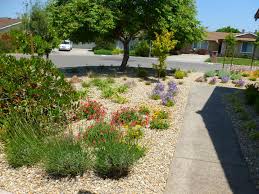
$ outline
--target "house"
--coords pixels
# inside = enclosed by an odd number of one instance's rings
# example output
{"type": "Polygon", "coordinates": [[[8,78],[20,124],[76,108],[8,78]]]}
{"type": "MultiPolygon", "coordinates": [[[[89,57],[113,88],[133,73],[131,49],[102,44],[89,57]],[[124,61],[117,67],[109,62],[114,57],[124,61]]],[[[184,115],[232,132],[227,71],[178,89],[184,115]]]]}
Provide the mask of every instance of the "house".
{"type": "MultiPolygon", "coordinates": [[[[200,50],[207,51],[207,53],[212,53],[210,52],[215,51],[217,52],[219,56],[223,56],[225,54],[226,48],[226,44],[225,40],[226,36],[230,34],[231,33],[219,32],[207,32],[203,40],[199,42],[193,44],[184,49],[185,51],[190,50],[195,51],[200,50]]],[[[235,56],[238,57],[248,57],[252,56],[254,48],[254,44],[253,43],[256,39],[256,35],[252,33],[235,33],[232,35],[234,35],[237,41],[237,43],[235,47],[235,56]]],[[[259,48],[256,48],[255,58],[259,58],[259,48]]]]}
{"type": "Polygon", "coordinates": [[[255,20],[259,19],[259,9],[258,9],[254,17],[255,17],[255,20]]]}
{"type": "Polygon", "coordinates": [[[2,32],[6,32],[10,30],[18,27],[21,26],[22,23],[20,19],[14,19],[5,17],[1,17],[3,18],[0,18],[0,33],[2,32]]]}

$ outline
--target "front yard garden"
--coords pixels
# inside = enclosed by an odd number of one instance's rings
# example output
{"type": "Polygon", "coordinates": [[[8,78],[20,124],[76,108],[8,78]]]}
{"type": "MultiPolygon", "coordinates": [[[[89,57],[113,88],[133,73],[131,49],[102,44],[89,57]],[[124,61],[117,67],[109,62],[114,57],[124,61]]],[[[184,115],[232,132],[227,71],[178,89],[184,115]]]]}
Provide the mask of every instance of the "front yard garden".
{"type": "Polygon", "coordinates": [[[192,75],[186,78],[187,73],[179,70],[173,73],[177,77],[171,76],[157,82],[157,78],[149,74],[143,69],[139,68],[137,72],[133,74],[114,75],[110,74],[99,74],[88,72],[88,76],[66,78],[57,70],[51,62],[36,58],[16,60],[13,56],[1,56],[0,60],[1,68],[1,108],[0,179],[0,188],[13,192],[26,192],[47,193],[60,192],[71,193],[88,191],[94,193],[163,193],[169,171],[169,167],[174,151],[176,142],[182,122],[184,109],[186,103],[192,75]]]}

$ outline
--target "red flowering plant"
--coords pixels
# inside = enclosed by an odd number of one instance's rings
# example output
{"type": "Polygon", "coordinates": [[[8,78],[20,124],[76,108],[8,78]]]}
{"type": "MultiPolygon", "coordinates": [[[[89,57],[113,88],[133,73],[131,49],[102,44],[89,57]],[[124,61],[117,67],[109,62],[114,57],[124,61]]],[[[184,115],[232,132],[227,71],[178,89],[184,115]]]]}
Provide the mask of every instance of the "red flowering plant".
{"type": "Polygon", "coordinates": [[[123,126],[126,128],[133,127],[137,125],[146,126],[147,124],[147,119],[137,111],[137,109],[129,108],[125,108],[127,107],[123,108],[114,113],[113,112],[111,123],[112,125],[123,126]]]}
{"type": "Polygon", "coordinates": [[[103,120],[106,114],[105,108],[98,102],[97,101],[88,99],[87,101],[82,103],[82,116],[88,120],[96,120],[98,121],[103,120]]]}
{"type": "Polygon", "coordinates": [[[84,136],[88,144],[95,146],[97,146],[103,143],[109,142],[113,142],[118,141],[120,140],[122,136],[119,131],[116,127],[105,122],[98,122],[93,125],[88,127],[86,131],[84,136]]]}

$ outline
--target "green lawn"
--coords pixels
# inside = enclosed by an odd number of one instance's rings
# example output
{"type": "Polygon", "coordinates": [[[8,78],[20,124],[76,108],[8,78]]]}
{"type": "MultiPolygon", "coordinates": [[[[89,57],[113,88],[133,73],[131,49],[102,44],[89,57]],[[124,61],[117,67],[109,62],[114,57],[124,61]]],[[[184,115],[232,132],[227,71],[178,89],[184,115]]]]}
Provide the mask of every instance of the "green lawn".
{"type": "MultiPolygon", "coordinates": [[[[245,58],[234,58],[233,60],[233,64],[238,65],[246,65],[250,66],[251,64],[251,59],[245,58]]],[[[218,57],[217,60],[218,63],[223,63],[224,57],[218,57]]],[[[230,64],[231,62],[231,58],[226,58],[225,63],[226,64],[230,64]]],[[[259,60],[254,60],[254,64],[252,65],[256,66],[259,66],[259,60]]],[[[205,61],[207,62],[211,62],[210,58],[205,61]]]]}

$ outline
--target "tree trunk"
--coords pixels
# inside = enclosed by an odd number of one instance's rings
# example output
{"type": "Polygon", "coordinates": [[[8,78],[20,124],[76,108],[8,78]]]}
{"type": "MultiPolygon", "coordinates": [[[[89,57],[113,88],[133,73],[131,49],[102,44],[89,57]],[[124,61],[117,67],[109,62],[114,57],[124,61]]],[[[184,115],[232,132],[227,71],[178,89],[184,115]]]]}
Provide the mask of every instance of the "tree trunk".
{"type": "Polygon", "coordinates": [[[253,54],[252,57],[250,69],[252,70],[253,65],[256,51],[256,48],[258,47],[254,46],[253,54]]]}
{"type": "Polygon", "coordinates": [[[129,40],[124,41],[122,42],[124,47],[124,53],[122,62],[120,67],[119,70],[120,71],[124,72],[126,69],[129,58],[129,40]]]}
{"type": "Polygon", "coordinates": [[[49,53],[47,51],[46,55],[46,59],[49,59],[49,53]]]}

